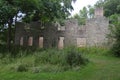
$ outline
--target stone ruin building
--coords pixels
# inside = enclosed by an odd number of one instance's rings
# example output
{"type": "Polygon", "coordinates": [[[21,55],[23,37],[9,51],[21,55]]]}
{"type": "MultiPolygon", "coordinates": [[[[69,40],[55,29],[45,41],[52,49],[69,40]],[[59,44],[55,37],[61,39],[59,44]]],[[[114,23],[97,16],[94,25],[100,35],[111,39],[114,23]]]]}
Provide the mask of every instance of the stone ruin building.
{"type": "Polygon", "coordinates": [[[79,26],[77,20],[71,19],[66,21],[64,26],[60,26],[55,24],[51,24],[49,23],[42,26],[40,22],[32,22],[28,24],[27,23],[19,22],[16,23],[15,43],[16,45],[27,46],[33,46],[43,48],[43,47],[46,48],[56,47],[61,48],[69,46],[76,46],[80,47],[89,46],[94,46],[99,45],[97,46],[104,45],[107,41],[106,35],[108,32],[108,27],[109,23],[108,19],[103,16],[103,10],[102,8],[98,8],[95,10],[95,14],[94,18],[90,19],[87,20],[85,25],[83,25],[79,26]]]}

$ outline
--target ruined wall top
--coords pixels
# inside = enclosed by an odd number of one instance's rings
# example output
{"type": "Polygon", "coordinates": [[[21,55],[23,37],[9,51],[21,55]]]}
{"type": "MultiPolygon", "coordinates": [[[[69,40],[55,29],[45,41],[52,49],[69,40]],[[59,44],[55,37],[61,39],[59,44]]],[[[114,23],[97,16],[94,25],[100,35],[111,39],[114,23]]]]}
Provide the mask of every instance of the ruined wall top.
{"type": "Polygon", "coordinates": [[[104,13],[103,8],[96,8],[94,14],[96,15],[94,16],[95,18],[102,17],[103,17],[104,13]]]}

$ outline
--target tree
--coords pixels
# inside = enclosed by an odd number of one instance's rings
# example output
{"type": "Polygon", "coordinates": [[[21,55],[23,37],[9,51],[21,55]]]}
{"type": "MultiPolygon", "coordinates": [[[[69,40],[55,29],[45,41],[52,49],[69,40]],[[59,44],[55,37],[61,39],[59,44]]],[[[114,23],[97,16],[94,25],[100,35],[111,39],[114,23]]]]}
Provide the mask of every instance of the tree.
{"type": "Polygon", "coordinates": [[[88,11],[86,7],[83,7],[82,11],[81,9],[80,12],[80,16],[87,19],[88,17],[88,11]]]}
{"type": "Polygon", "coordinates": [[[77,19],[78,20],[78,24],[81,25],[85,25],[87,19],[95,17],[94,16],[94,7],[93,7],[89,5],[87,6],[89,7],[83,7],[83,9],[79,11],[79,13],[74,15],[73,18],[77,19]]]}
{"type": "MultiPolygon", "coordinates": [[[[12,3],[10,3],[6,0],[0,0],[0,8],[1,6],[0,11],[0,15],[1,13],[0,18],[0,25],[3,29],[4,28],[6,27],[7,29],[6,25],[8,25],[8,40],[7,38],[8,49],[10,49],[11,35],[11,30],[13,21],[13,17],[16,16],[13,14],[16,14],[16,8],[15,7],[10,4],[12,3]]],[[[2,30],[2,32],[3,32],[3,31],[2,30]]]]}
{"type": "MultiPolygon", "coordinates": [[[[70,15],[70,11],[74,9],[73,8],[71,4],[71,3],[75,1],[76,0],[34,0],[36,5],[35,5],[36,7],[31,10],[31,9],[26,11],[27,8],[28,10],[29,6],[30,5],[26,6],[27,4],[26,0],[24,3],[25,4],[26,1],[26,5],[23,5],[21,6],[20,2],[22,1],[18,2],[20,4],[17,4],[23,8],[20,10],[27,15],[26,16],[24,19],[25,22],[36,21],[40,21],[38,20],[45,22],[53,21],[57,19],[55,18],[60,18],[58,19],[63,18],[64,18],[64,19],[68,16],[70,15]],[[36,6],[37,5],[39,6],[36,6]]],[[[29,1],[31,0],[27,0],[29,1]]]]}
{"type": "Polygon", "coordinates": [[[95,10],[94,6],[88,5],[88,16],[89,18],[93,18],[94,16],[94,10],[95,10]]]}
{"type": "Polygon", "coordinates": [[[103,7],[104,9],[104,15],[107,17],[111,16],[111,15],[120,13],[120,0],[100,0],[96,2],[95,7],[103,7]]]}
{"type": "Polygon", "coordinates": [[[108,0],[98,0],[94,6],[97,7],[102,7],[106,4],[104,3],[108,0]]]}
{"type": "Polygon", "coordinates": [[[79,14],[76,14],[72,17],[78,20],[78,24],[81,25],[85,25],[86,20],[88,17],[88,11],[86,7],[83,7],[83,9],[79,11],[79,14]]]}
{"type": "Polygon", "coordinates": [[[112,15],[115,14],[120,14],[120,0],[106,0],[105,5],[104,3],[105,16],[107,16],[107,17],[112,15]]]}

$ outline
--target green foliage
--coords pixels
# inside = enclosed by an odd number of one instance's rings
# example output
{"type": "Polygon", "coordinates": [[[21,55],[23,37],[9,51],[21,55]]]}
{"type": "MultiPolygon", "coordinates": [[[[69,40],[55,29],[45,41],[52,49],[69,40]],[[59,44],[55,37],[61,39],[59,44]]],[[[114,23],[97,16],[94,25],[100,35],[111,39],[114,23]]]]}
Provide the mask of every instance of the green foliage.
{"type": "Polygon", "coordinates": [[[82,11],[81,9],[80,12],[81,17],[87,18],[88,16],[87,17],[88,11],[86,7],[83,7],[82,11]]]}
{"type": "Polygon", "coordinates": [[[94,13],[95,7],[90,5],[88,5],[88,10],[89,8],[88,12],[88,16],[89,18],[93,18],[94,17],[94,13]]]}
{"type": "Polygon", "coordinates": [[[105,15],[106,16],[108,17],[114,14],[120,14],[120,6],[119,8],[120,4],[120,0],[106,0],[104,5],[105,15]]]}
{"type": "Polygon", "coordinates": [[[19,72],[24,72],[28,71],[28,68],[26,64],[20,64],[16,67],[16,71],[19,72]]]}
{"type": "Polygon", "coordinates": [[[87,6],[89,7],[83,7],[83,9],[79,11],[79,14],[75,14],[73,17],[73,18],[78,20],[78,24],[81,25],[85,25],[87,19],[92,18],[93,18],[94,14],[94,7],[93,7],[89,5],[87,6]]]}
{"type": "MultiPolygon", "coordinates": [[[[6,45],[0,45],[0,53],[5,56],[6,55],[8,54],[13,57],[20,57],[28,55],[26,54],[31,54],[32,53],[36,50],[38,49],[35,47],[28,47],[18,46],[12,45],[9,52],[6,45]]],[[[43,49],[39,49],[39,51],[41,50],[45,50],[43,49]]]]}
{"type": "Polygon", "coordinates": [[[78,24],[81,25],[85,25],[86,20],[88,17],[88,12],[86,7],[83,8],[83,9],[79,11],[79,14],[76,14],[72,17],[78,20],[78,24]]]}
{"type": "Polygon", "coordinates": [[[39,67],[37,68],[37,71],[36,70],[35,68],[35,72],[45,71],[45,73],[47,69],[47,72],[55,72],[53,71],[58,72],[65,71],[70,69],[74,69],[73,68],[78,66],[79,67],[83,65],[87,62],[86,59],[83,58],[80,53],[76,51],[78,49],[73,48],[75,49],[71,48],[69,48],[62,50],[50,49],[43,51],[39,52],[35,52],[34,55],[34,66],[41,66],[39,67]],[[74,50],[74,53],[71,51],[74,50]],[[42,66],[39,65],[43,64],[42,65],[42,66]],[[38,71],[38,68],[40,69],[38,71]],[[44,66],[45,65],[47,66],[44,66]],[[53,67],[50,67],[51,66],[53,67]]]}
{"type": "Polygon", "coordinates": [[[112,52],[115,56],[120,57],[120,42],[115,42],[117,43],[114,43],[111,49],[112,52]]]}
{"type": "Polygon", "coordinates": [[[0,15],[1,13],[0,18],[0,25],[3,25],[9,22],[10,18],[13,18],[15,16],[17,9],[16,11],[16,7],[15,7],[10,4],[8,4],[10,3],[4,0],[0,0],[0,8],[1,6],[0,11],[0,15]]]}
{"type": "Polygon", "coordinates": [[[120,22],[118,22],[118,23],[114,25],[111,31],[111,38],[114,39],[114,42],[112,47],[111,50],[115,56],[120,57],[120,22]]]}
{"type": "Polygon", "coordinates": [[[98,0],[95,5],[95,7],[102,7],[106,4],[104,3],[108,0],[98,0]]]}
{"type": "Polygon", "coordinates": [[[49,63],[49,57],[50,57],[49,53],[48,53],[45,51],[44,51],[40,53],[35,53],[35,64],[39,64],[43,63],[46,64],[44,63],[49,63]]]}
{"type": "Polygon", "coordinates": [[[110,55],[111,52],[108,47],[102,47],[95,46],[91,47],[84,47],[77,49],[82,52],[82,53],[88,55],[86,54],[90,54],[103,55],[110,55]]]}
{"type": "Polygon", "coordinates": [[[70,50],[66,56],[66,60],[67,64],[71,66],[71,67],[74,66],[79,66],[77,65],[85,64],[85,60],[82,58],[81,54],[80,54],[74,50],[71,50],[71,52],[70,50]]]}
{"type": "Polygon", "coordinates": [[[107,18],[108,17],[115,14],[120,14],[120,0],[98,0],[95,5],[95,7],[103,7],[104,9],[104,14],[107,18]]]}
{"type": "Polygon", "coordinates": [[[4,55],[0,53],[0,57],[2,65],[3,64],[8,64],[14,61],[14,58],[11,57],[10,53],[7,53],[4,55]]]}
{"type": "Polygon", "coordinates": [[[113,24],[117,24],[118,23],[118,19],[120,15],[120,14],[114,14],[110,16],[109,17],[109,23],[115,25],[113,24]]]}
{"type": "Polygon", "coordinates": [[[25,6],[25,2],[24,4],[23,2],[24,5],[20,6],[23,7],[23,13],[25,12],[26,15],[26,18],[25,16],[24,21],[28,22],[31,21],[38,21],[47,22],[54,21],[54,20],[63,18],[64,19],[70,15],[70,11],[74,9],[73,8],[71,4],[73,1],[76,1],[74,0],[58,0],[60,1],[56,0],[46,0],[48,1],[44,0],[44,1],[39,0],[35,0],[37,4],[32,3],[32,5],[35,5],[35,8],[33,7],[30,9],[31,10],[26,12],[27,9],[26,8],[29,7],[27,8],[31,7],[28,5],[27,0],[26,2],[25,0],[26,4],[25,6]],[[25,9],[25,10],[24,12],[24,7],[25,9]],[[26,7],[27,4],[28,6],[27,5],[26,7]]]}
{"type": "Polygon", "coordinates": [[[120,57],[120,24],[119,20],[120,22],[119,17],[120,14],[114,14],[109,17],[110,21],[110,25],[109,29],[110,27],[110,32],[108,36],[110,39],[112,46],[111,47],[111,51],[115,56],[120,57]]]}
{"type": "Polygon", "coordinates": [[[85,25],[86,19],[81,17],[79,16],[81,15],[75,14],[73,18],[77,19],[78,21],[78,25],[85,25]]]}

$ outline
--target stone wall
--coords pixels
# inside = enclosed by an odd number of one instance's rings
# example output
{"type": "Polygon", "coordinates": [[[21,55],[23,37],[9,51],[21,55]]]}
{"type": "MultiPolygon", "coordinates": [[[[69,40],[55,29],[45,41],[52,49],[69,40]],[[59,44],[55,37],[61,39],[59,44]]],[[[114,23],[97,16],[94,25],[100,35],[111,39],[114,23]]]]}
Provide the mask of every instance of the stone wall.
{"type": "Polygon", "coordinates": [[[109,25],[109,24],[107,19],[104,17],[100,17],[98,18],[94,18],[87,21],[86,26],[86,35],[87,45],[91,46],[96,45],[102,45],[107,42],[108,25],[109,25]]]}
{"type": "Polygon", "coordinates": [[[48,48],[52,47],[56,47],[61,48],[69,46],[76,46],[80,47],[85,46],[98,46],[103,45],[107,42],[107,38],[106,38],[108,31],[109,20],[104,17],[102,9],[99,9],[95,11],[96,16],[94,18],[87,20],[86,25],[84,25],[78,26],[78,24],[77,20],[71,19],[66,21],[64,26],[62,26],[55,24],[51,23],[47,23],[43,26],[40,22],[32,22],[28,24],[19,22],[17,23],[16,24],[15,42],[16,45],[27,46],[32,46],[48,48]]]}
{"type": "Polygon", "coordinates": [[[16,24],[16,28],[15,39],[15,43],[16,45],[31,46],[35,46],[39,47],[37,46],[41,47],[43,46],[47,48],[48,47],[55,47],[58,45],[56,45],[58,41],[58,37],[57,33],[58,35],[57,27],[53,24],[51,24],[49,23],[43,26],[42,26],[40,22],[33,22],[29,24],[19,22],[17,23],[16,24]]]}

